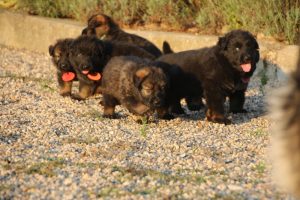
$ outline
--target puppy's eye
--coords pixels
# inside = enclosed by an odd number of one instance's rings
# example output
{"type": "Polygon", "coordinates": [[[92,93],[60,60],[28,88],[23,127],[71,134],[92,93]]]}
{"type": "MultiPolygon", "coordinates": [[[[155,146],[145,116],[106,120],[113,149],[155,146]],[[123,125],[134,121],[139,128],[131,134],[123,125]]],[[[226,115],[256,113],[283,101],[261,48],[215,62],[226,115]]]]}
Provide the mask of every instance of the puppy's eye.
{"type": "Polygon", "coordinates": [[[161,89],[164,90],[166,87],[166,85],[161,85],[161,89]]]}
{"type": "Polygon", "coordinates": [[[103,26],[102,25],[102,23],[101,22],[97,22],[96,24],[95,22],[95,27],[103,26]]]}

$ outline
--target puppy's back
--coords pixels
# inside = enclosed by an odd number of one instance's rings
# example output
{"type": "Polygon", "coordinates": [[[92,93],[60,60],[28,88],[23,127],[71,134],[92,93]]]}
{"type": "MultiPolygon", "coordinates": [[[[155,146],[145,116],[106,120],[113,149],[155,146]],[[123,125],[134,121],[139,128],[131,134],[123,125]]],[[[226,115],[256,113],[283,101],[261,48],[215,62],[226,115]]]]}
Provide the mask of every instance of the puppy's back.
{"type": "Polygon", "coordinates": [[[135,45],[122,42],[118,42],[114,41],[110,42],[106,41],[107,44],[111,43],[112,52],[112,56],[135,56],[152,60],[156,59],[155,58],[154,56],[142,48],[139,47],[135,45]]]}
{"type": "Polygon", "coordinates": [[[107,89],[105,89],[107,93],[113,93],[117,96],[119,96],[122,94],[118,94],[125,88],[129,90],[134,87],[132,86],[133,82],[132,78],[135,71],[140,67],[144,66],[144,62],[146,62],[146,60],[133,56],[116,56],[110,59],[110,60],[105,67],[103,73],[102,83],[102,87],[107,89]]]}
{"type": "Polygon", "coordinates": [[[176,65],[183,69],[184,71],[191,72],[189,71],[193,72],[197,66],[198,66],[206,60],[213,50],[214,49],[208,48],[200,48],[202,49],[191,50],[174,53],[167,54],[162,56],[157,59],[159,61],[165,62],[169,64],[176,65]]]}

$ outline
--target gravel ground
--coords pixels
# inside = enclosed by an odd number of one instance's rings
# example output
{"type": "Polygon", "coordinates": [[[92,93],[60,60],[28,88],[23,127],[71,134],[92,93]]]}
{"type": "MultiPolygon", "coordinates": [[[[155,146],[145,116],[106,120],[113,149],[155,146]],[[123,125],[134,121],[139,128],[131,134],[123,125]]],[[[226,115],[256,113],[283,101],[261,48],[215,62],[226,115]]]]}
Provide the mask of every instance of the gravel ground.
{"type": "Polygon", "coordinates": [[[286,199],[288,195],[276,188],[270,177],[270,165],[268,161],[269,130],[270,122],[266,114],[265,92],[274,86],[270,82],[262,89],[261,80],[258,76],[251,81],[245,105],[250,112],[246,114],[229,114],[234,124],[227,126],[204,122],[204,112],[188,112],[188,115],[169,121],[161,121],[145,124],[136,124],[125,109],[118,107],[119,119],[106,119],[101,117],[102,109],[99,104],[100,96],[93,97],[83,102],[61,97],[58,93],[54,67],[49,56],[23,50],[17,50],[0,46],[0,189],[0,199],[87,199],[91,198],[118,199],[279,199],[286,199]]]}

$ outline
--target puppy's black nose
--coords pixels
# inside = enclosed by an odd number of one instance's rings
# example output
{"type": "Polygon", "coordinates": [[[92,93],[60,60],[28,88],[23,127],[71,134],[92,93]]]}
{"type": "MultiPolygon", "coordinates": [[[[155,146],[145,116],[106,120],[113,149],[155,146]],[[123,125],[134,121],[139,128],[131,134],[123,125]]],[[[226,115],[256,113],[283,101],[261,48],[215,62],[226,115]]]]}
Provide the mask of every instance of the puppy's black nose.
{"type": "Polygon", "coordinates": [[[247,54],[243,56],[243,62],[248,63],[246,62],[251,62],[251,56],[248,54],[247,54]]]}
{"type": "Polygon", "coordinates": [[[66,70],[67,70],[67,65],[65,63],[61,63],[60,66],[61,69],[66,70]]]}
{"type": "Polygon", "coordinates": [[[88,66],[87,65],[83,65],[82,64],[81,69],[84,70],[88,69],[88,66]]]}

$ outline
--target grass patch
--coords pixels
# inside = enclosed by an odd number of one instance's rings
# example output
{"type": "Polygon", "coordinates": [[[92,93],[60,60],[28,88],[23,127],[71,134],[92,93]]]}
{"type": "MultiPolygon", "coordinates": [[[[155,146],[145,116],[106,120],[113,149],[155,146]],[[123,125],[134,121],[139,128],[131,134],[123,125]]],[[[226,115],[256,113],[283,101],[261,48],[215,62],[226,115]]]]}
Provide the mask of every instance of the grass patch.
{"type": "Polygon", "coordinates": [[[39,174],[48,177],[52,177],[56,175],[55,170],[58,169],[63,168],[63,167],[66,163],[64,159],[60,158],[51,158],[46,161],[29,164],[19,162],[15,163],[9,163],[2,165],[3,169],[7,170],[11,170],[16,172],[17,173],[23,173],[31,175],[34,174],[39,174]]]}
{"type": "Polygon", "coordinates": [[[32,165],[24,171],[26,172],[24,173],[31,174],[39,174],[47,177],[51,177],[56,175],[55,170],[55,169],[60,168],[62,168],[65,163],[65,160],[63,159],[60,158],[52,160],[46,162],[36,163],[32,165]]]}
{"type": "Polygon", "coordinates": [[[88,0],[84,1],[76,0],[54,0],[50,1],[38,0],[6,0],[6,4],[1,7],[12,7],[11,5],[32,14],[50,17],[71,18],[78,20],[85,21],[90,14],[94,12],[99,11],[111,16],[119,23],[129,25],[137,25],[152,24],[161,25],[160,29],[174,30],[179,31],[185,31],[191,28],[195,29],[201,33],[221,33],[222,29],[229,30],[240,28],[248,30],[254,33],[262,33],[268,36],[272,36],[280,40],[284,40],[291,44],[296,42],[297,36],[299,34],[300,22],[300,4],[299,0],[292,1],[288,0],[253,0],[250,4],[248,0],[204,0],[200,1],[190,0],[179,1],[167,0],[108,0],[104,1],[96,0],[88,0]]]}
{"type": "Polygon", "coordinates": [[[13,186],[14,185],[8,184],[0,184],[0,193],[3,192],[12,190],[13,186]]]}
{"type": "Polygon", "coordinates": [[[47,91],[52,92],[56,92],[56,89],[52,88],[54,87],[49,86],[50,83],[52,83],[46,80],[40,80],[40,84],[41,88],[47,91]]]}
{"type": "Polygon", "coordinates": [[[267,70],[268,64],[266,60],[263,60],[263,69],[259,72],[258,76],[260,77],[260,84],[259,88],[261,92],[264,96],[264,93],[265,95],[264,88],[267,84],[269,80],[269,77],[267,75],[267,70]]]}
{"type": "Polygon", "coordinates": [[[64,143],[67,144],[76,143],[80,144],[84,144],[88,145],[91,144],[95,144],[99,143],[99,139],[97,137],[93,136],[86,135],[83,137],[84,136],[78,137],[69,137],[64,140],[64,143]]]}
{"type": "Polygon", "coordinates": [[[111,172],[115,172],[116,171],[120,172],[120,176],[123,177],[127,175],[129,175],[132,177],[138,176],[139,177],[143,177],[148,176],[152,177],[162,183],[167,184],[172,181],[173,182],[192,182],[196,184],[201,184],[206,182],[206,178],[203,176],[197,174],[187,175],[182,175],[179,173],[174,174],[166,173],[159,171],[148,169],[139,169],[132,167],[126,167],[113,166],[111,172]]]}
{"type": "Polygon", "coordinates": [[[251,132],[250,131],[250,135],[257,137],[262,137],[267,135],[268,134],[265,130],[261,129],[256,129],[258,130],[255,130],[251,132]]]}
{"type": "Polygon", "coordinates": [[[146,137],[147,135],[148,123],[148,119],[146,117],[142,117],[141,121],[142,125],[141,123],[140,133],[142,137],[146,137]]]}
{"type": "Polygon", "coordinates": [[[93,109],[91,110],[86,114],[92,118],[102,121],[104,120],[103,116],[102,115],[98,110],[93,109]]]}
{"type": "Polygon", "coordinates": [[[263,174],[265,172],[266,168],[266,166],[264,162],[260,162],[254,167],[254,171],[255,169],[259,174],[263,174]]]}

